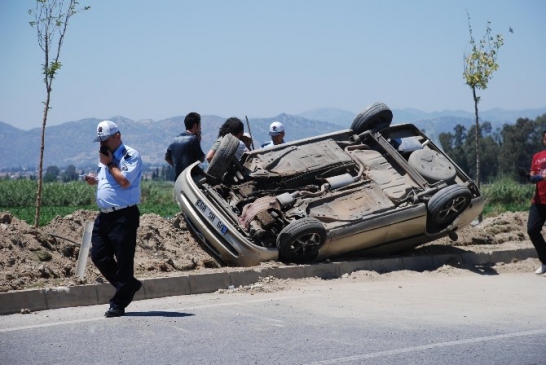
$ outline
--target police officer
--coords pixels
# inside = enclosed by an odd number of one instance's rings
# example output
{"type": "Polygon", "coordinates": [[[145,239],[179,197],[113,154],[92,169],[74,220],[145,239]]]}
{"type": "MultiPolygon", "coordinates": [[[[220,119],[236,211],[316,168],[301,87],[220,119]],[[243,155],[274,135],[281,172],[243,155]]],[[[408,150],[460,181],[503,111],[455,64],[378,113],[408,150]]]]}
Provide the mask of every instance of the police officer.
{"type": "Polygon", "coordinates": [[[285,134],[285,130],[283,124],[275,120],[272,124],[271,122],[269,134],[271,138],[271,141],[266,142],[261,145],[262,148],[268,147],[280,144],[285,143],[284,138],[285,134]]]}
{"type": "Polygon", "coordinates": [[[134,259],[140,212],[137,206],[140,201],[140,183],[142,171],[142,161],[138,152],[132,148],[123,144],[118,126],[114,122],[106,120],[99,123],[97,127],[97,136],[94,141],[100,143],[99,161],[97,173],[83,176],[88,185],[97,185],[96,200],[100,212],[95,220],[92,235],[91,259],[100,272],[116,289],[114,296],[109,300],[110,308],[105,313],[105,317],[117,317],[125,315],[125,308],[129,305],[137,291],[142,287],[142,283],[134,277],[134,259]]]}

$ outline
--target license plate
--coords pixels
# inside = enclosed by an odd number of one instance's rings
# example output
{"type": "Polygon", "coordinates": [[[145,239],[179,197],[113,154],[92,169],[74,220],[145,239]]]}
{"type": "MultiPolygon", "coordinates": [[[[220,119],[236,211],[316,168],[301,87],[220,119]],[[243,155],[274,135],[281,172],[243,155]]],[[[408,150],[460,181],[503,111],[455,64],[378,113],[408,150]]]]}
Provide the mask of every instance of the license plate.
{"type": "Polygon", "coordinates": [[[203,216],[207,219],[208,219],[218,232],[220,232],[223,236],[228,231],[228,227],[224,224],[221,221],[210,209],[206,204],[199,199],[198,199],[195,205],[198,210],[202,212],[203,216]]]}

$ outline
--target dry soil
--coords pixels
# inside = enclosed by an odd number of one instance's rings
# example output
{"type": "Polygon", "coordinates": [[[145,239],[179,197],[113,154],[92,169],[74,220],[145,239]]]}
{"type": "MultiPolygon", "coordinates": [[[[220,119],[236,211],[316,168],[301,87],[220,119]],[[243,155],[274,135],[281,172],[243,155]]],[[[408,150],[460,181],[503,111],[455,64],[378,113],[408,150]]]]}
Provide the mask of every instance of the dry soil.
{"type": "MultiPolygon", "coordinates": [[[[83,279],[75,275],[77,261],[82,240],[85,222],[94,220],[98,212],[80,210],[64,217],[58,216],[48,225],[37,229],[18,219],[9,212],[0,212],[0,292],[15,290],[61,286],[71,286],[105,281],[89,259],[87,263],[85,274],[83,279]]],[[[155,214],[144,214],[141,218],[137,241],[137,249],[135,259],[135,277],[140,278],[162,277],[197,271],[238,270],[238,268],[225,268],[204,249],[189,230],[180,215],[168,220],[155,214]]],[[[427,244],[405,253],[411,255],[451,252],[458,250],[487,251],[501,248],[532,247],[525,232],[527,212],[505,213],[495,217],[485,219],[482,223],[460,230],[458,241],[452,241],[447,237],[427,244]]],[[[523,265],[498,264],[496,268],[505,271],[530,270],[539,263],[537,259],[530,259],[523,265]]],[[[261,285],[265,284],[274,290],[279,290],[278,282],[272,278],[263,278],[261,285]]],[[[456,264],[439,268],[438,272],[457,272],[460,268],[456,264]]],[[[275,261],[261,264],[268,266],[279,266],[275,261]]]]}

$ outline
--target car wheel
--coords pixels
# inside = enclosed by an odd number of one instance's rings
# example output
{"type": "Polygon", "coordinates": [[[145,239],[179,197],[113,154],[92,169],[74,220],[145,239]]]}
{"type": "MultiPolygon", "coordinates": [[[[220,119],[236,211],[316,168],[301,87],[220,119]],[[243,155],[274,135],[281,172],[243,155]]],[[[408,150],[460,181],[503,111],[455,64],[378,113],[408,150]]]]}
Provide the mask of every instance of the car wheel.
{"type": "Polygon", "coordinates": [[[207,169],[206,173],[211,176],[219,180],[221,180],[223,176],[228,169],[236,153],[237,149],[239,145],[239,139],[231,134],[226,134],[222,139],[220,144],[213,157],[207,169]]]}
{"type": "Polygon", "coordinates": [[[417,150],[412,152],[408,159],[408,163],[422,175],[428,182],[436,182],[442,180],[448,182],[453,180],[456,175],[456,171],[455,167],[445,156],[438,152],[431,150],[417,150]]]}
{"type": "Polygon", "coordinates": [[[352,123],[351,128],[357,135],[369,130],[373,132],[378,132],[390,126],[393,118],[393,112],[383,103],[377,102],[366,107],[363,111],[358,114],[352,123]]]}
{"type": "Polygon", "coordinates": [[[444,228],[454,221],[456,217],[460,215],[469,205],[472,197],[470,190],[463,186],[459,185],[451,185],[441,190],[432,196],[428,203],[428,228],[429,232],[436,232],[444,228]]]}
{"type": "Polygon", "coordinates": [[[313,218],[303,218],[290,223],[284,228],[277,237],[276,245],[279,250],[279,256],[282,261],[296,263],[305,263],[312,262],[317,256],[320,249],[326,241],[326,230],[321,222],[313,218]]]}

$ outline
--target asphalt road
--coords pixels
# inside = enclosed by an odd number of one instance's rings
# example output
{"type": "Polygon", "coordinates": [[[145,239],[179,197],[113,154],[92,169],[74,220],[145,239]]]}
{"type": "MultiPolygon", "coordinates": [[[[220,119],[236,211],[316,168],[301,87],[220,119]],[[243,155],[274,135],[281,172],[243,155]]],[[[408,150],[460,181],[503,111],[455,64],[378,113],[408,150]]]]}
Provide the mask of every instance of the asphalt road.
{"type": "Polygon", "coordinates": [[[323,364],[481,364],[546,364],[546,278],[529,273],[509,273],[497,275],[485,275],[468,272],[454,276],[404,271],[386,275],[362,275],[329,281],[309,279],[292,282],[283,290],[267,293],[220,293],[193,295],[139,301],[131,304],[125,317],[109,319],[103,317],[104,305],[43,311],[24,315],[17,314],[0,317],[0,363],[5,364],[323,364]]]}

